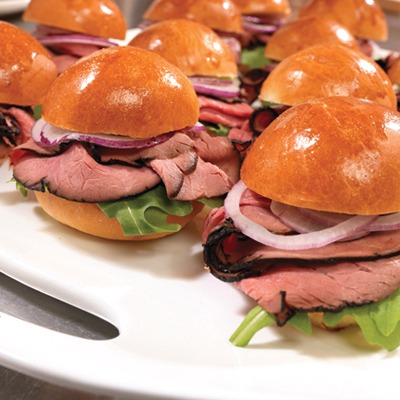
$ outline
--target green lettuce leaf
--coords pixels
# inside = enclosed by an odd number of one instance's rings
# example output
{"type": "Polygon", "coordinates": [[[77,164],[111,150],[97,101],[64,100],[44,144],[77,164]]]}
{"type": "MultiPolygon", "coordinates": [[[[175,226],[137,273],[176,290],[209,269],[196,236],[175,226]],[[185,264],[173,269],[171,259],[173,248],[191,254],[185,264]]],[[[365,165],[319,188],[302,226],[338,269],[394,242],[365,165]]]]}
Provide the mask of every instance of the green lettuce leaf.
{"type": "MultiPolygon", "coordinates": [[[[275,317],[258,305],[247,314],[245,318],[229,339],[237,347],[245,347],[251,340],[254,335],[260,330],[276,323],[275,317]]],[[[312,331],[312,324],[306,313],[297,313],[287,322],[298,330],[307,335],[311,335],[312,331]]]]}
{"type": "Polygon", "coordinates": [[[24,197],[27,197],[28,195],[28,190],[24,185],[14,178],[12,178],[6,183],[10,182],[14,182],[16,186],[16,190],[24,197]]]}
{"type": "Polygon", "coordinates": [[[33,107],[33,112],[35,120],[37,120],[41,118],[42,109],[42,105],[37,105],[33,107]]]}
{"type": "Polygon", "coordinates": [[[264,56],[265,47],[261,46],[252,49],[243,49],[241,53],[241,61],[240,59],[241,64],[248,66],[251,69],[263,68],[265,66],[270,64],[271,60],[264,56]]]}
{"type": "Polygon", "coordinates": [[[273,315],[264,310],[261,306],[256,306],[248,313],[243,321],[235,331],[230,338],[231,343],[239,347],[245,347],[250,341],[255,334],[257,332],[262,329],[275,323],[275,319],[273,315]]]}
{"type": "Polygon", "coordinates": [[[204,197],[197,200],[202,203],[206,206],[210,208],[217,208],[222,207],[224,203],[224,199],[223,197],[219,197],[209,198],[204,197]]]}
{"type": "Polygon", "coordinates": [[[360,307],[347,308],[338,313],[325,313],[323,320],[328,326],[335,326],[344,316],[349,315],[353,317],[359,326],[364,336],[368,343],[378,345],[389,351],[396,349],[400,344],[400,289],[393,294],[380,302],[364,305],[360,307]]]}
{"type": "MultiPolygon", "coordinates": [[[[332,327],[338,324],[342,320],[344,316],[349,315],[353,317],[359,326],[367,342],[374,345],[378,345],[389,351],[395,350],[400,344],[400,288],[394,294],[379,302],[357,307],[349,307],[337,313],[328,312],[324,313],[323,321],[328,326],[332,327]]],[[[250,311],[231,337],[230,340],[236,346],[243,347],[247,345],[258,331],[266,327],[275,323],[275,317],[258,305],[250,311]]],[[[298,312],[287,323],[307,335],[312,335],[312,325],[306,313],[298,312]]]]}
{"type": "Polygon", "coordinates": [[[207,130],[213,133],[214,135],[219,136],[226,136],[228,135],[231,128],[228,127],[221,124],[215,124],[204,121],[199,121],[201,122],[205,125],[207,130]]]}
{"type": "Polygon", "coordinates": [[[144,235],[158,233],[171,232],[171,233],[179,231],[182,227],[178,224],[171,224],[167,223],[167,215],[185,216],[191,213],[193,208],[190,202],[186,201],[171,200],[167,197],[164,185],[159,185],[154,188],[146,192],[130,198],[114,202],[97,203],[99,207],[109,218],[116,217],[121,224],[124,234],[128,236],[135,235],[144,235]]]}
{"type": "Polygon", "coordinates": [[[296,313],[288,322],[288,324],[292,326],[301,332],[309,336],[312,334],[312,324],[310,319],[309,318],[307,313],[296,313]]]}

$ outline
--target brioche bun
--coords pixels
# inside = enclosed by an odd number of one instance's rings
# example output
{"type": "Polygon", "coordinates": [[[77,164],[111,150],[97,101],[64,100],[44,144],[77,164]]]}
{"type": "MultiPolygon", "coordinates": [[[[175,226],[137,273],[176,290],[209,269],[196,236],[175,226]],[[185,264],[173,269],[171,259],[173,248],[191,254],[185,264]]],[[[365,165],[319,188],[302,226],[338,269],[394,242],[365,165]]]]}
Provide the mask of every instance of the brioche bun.
{"type": "Polygon", "coordinates": [[[352,96],[373,101],[397,109],[396,97],[391,83],[387,75],[380,66],[369,57],[359,52],[340,45],[316,45],[298,52],[288,57],[278,64],[263,83],[260,92],[259,98],[264,101],[289,105],[296,105],[318,97],[333,96],[352,96]]]}
{"type": "Polygon", "coordinates": [[[57,78],[57,69],[48,52],[32,35],[18,27],[4,21],[0,21],[0,40],[2,44],[0,52],[0,68],[1,72],[0,83],[0,103],[24,106],[30,106],[40,104],[53,81],[57,78]]]}
{"type": "Polygon", "coordinates": [[[51,27],[55,27],[99,37],[121,39],[125,38],[127,28],[125,19],[117,4],[112,0],[89,0],[83,1],[53,0],[31,0],[28,5],[23,15],[23,20],[33,22],[51,27]]]}
{"type": "Polygon", "coordinates": [[[280,61],[297,52],[306,48],[321,44],[339,44],[359,51],[359,46],[358,42],[347,29],[332,19],[324,17],[309,16],[293,20],[288,22],[271,35],[267,43],[265,51],[266,57],[275,60],[280,61]]]}
{"type": "MultiPolygon", "coordinates": [[[[87,203],[70,201],[56,196],[46,192],[44,193],[35,191],[35,195],[39,204],[47,214],[59,222],[85,233],[95,236],[107,239],[133,241],[156,239],[172,234],[174,232],[166,232],[154,234],[135,236],[125,236],[121,226],[116,218],[108,218],[95,203],[87,203]]],[[[167,216],[167,222],[172,224],[176,223],[183,227],[195,217],[203,209],[203,204],[199,202],[192,202],[193,210],[189,215],[182,217],[171,215],[167,216]]]]}
{"type": "Polygon", "coordinates": [[[164,133],[195,125],[199,116],[199,108],[197,96],[189,79],[177,68],[160,56],[150,51],[128,46],[119,46],[98,51],[80,60],[61,74],[56,80],[50,89],[43,105],[42,116],[44,120],[58,127],[86,133],[102,133],[115,134],[140,139],[150,138],[164,133]]]}
{"type": "Polygon", "coordinates": [[[299,9],[298,16],[302,17],[306,16],[329,17],[335,20],[345,27],[356,37],[367,39],[382,41],[387,40],[388,36],[388,28],[386,18],[379,4],[373,0],[309,0],[304,6],[299,9]]]}
{"type": "Polygon", "coordinates": [[[351,326],[355,326],[359,325],[357,323],[352,316],[348,315],[345,315],[341,321],[336,325],[332,327],[326,325],[323,320],[324,314],[323,312],[311,312],[307,314],[313,325],[325,330],[334,331],[340,330],[351,326]]]}
{"type": "Polygon", "coordinates": [[[242,22],[240,12],[232,0],[155,0],[146,11],[143,18],[152,21],[159,21],[169,19],[178,19],[182,18],[196,21],[219,31],[225,32],[242,33],[242,22]]]}
{"type": "MultiPolygon", "coordinates": [[[[176,67],[157,54],[146,50],[125,46],[120,46],[98,51],[80,60],[61,74],[54,82],[43,104],[42,119],[55,126],[85,133],[108,133],[140,139],[150,138],[161,134],[194,125],[198,122],[199,108],[196,94],[188,78],[176,67]]],[[[36,198],[44,211],[59,222],[91,235],[116,240],[145,240],[159,238],[171,233],[162,233],[134,236],[125,236],[117,219],[107,217],[95,203],[78,202],[62,198],[52,194],[35,191],[36,198]]],[[[186,217],[169,216],[167,221],[185,226],[203,207],[201,203],[193,202],[193,211],[186,217]]],[[[68,169],[70,165],[62,165],[62,169],[68,169]]]]}
{"type": "Polygon", "coordinates": [[[395,84],[400,85],[400,57],[393,61],[393,62],[387,72],[389,78],[392,83],[395,84]]]}
{"type": "Polygon", "coordinates": [[[281,16],[288,16],[291,12],[291,8],[290,4],[288,0],[234,0],[234,2],[239,9],[242,14],[246,15],[281,16]]]}
{"type": "Polygon", "coordinates": [[[184,19],[171,19],[156,23],[146,28],[132,39],[129,45],[152,51],[162,56],[167,60],[182,70],[185,75],[190,76],[198,75],[203,76],[225,77],[234,78],[238,76],[238,70],[233,53],[221,38],[210,28],[202,24],[192,21],[184,19]]]}
{"type": "Polygon", "coordinates": [[[396,189],[400,180],[400,158],[397,150],[400,145],[400,113],[388,107],[352,97],[328,97],[318,99],[289,108],[270,124],[258,138],[252,146],[244,160],[241,171],[241,178],[248,188],[265,197],[290,205],[318,210],[350,214],[376,215],[400,211],[400,191],[396,189]]]}

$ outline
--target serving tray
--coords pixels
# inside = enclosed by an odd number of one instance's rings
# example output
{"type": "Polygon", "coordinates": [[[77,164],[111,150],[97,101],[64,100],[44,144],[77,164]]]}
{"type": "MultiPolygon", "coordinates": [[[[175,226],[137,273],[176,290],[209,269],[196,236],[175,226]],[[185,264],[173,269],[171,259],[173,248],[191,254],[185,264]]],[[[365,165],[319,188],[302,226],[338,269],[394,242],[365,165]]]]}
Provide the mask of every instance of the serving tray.
{"type": "Polygon", "coordinates": [[[119,330],[119,336],[109,340],[88,340],[53,331],[0,312],[0,364],[47,381],[79,389],[116,396],[150,396],[154,398],[195,399],[265,399],[266,395],[275,399],[309,399],[333,398],[354,399],[399,398],[392,372],[400,368],[399,351],[389,352],[366,345],[356,328],[334,334],[317,330],[309,338],[291,328],[269,328],[259,332],[247,348],[237,348],[228,341],[229,337],[253,304],[230,285],[217,280],[203,269],[201,238],[202,219],[198,218],[178,234],[160,240],[138,243],[123,243],[94,238],[64,226],[48,217],[37,204],[33,197],[23,198],[16,190],[7,164],[0,168],[0,213],[2,224],[0,235],[0,271],[38,290],[109,321],[119,330]]]}

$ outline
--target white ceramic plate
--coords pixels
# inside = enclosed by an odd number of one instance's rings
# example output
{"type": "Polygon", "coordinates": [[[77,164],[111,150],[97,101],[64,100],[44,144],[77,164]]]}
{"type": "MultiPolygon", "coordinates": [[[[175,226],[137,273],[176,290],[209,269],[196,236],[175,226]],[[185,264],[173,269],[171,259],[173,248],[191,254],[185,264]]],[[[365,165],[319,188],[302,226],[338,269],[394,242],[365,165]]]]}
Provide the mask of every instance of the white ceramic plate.
{"type": "Polygon", "coordinates": [[[307,337],[290,328],[269,328],[257,334],[252,344],[245,349],[232,346],[228,339],[252,304],[232,287],[217,280],[204,270],[199,238],[201,225],[198,220],[175,236],[145,243],[119,243],[93,238],[63,226],[46,216],[32,198],[24,199],[15,190],[13,183],[5,183],[11,177],[6,165],[0,169],[0,269],[5,273],[40,290],[110,321],[119,329],[120,335],[113,340],[95,341],[68,336],[20,320],[5,314],[0,314],[0,364],[51,382],[113,396],[132,396],[136,399],[146,395],[157,398],[230,400],[235,399],[378,399],[398,399],[399,391],[396,376],[400,366],[399,351],[389,353],[366,345],[356,329],[336,334],[318,331],[311,337],[307,337]]]}
{"type": "Polygon", "coordinates": [[[20,12],[24,10],[28,4],[30,0],[0,0],[0,16],[10,15],[11,14],[20,12]]]}

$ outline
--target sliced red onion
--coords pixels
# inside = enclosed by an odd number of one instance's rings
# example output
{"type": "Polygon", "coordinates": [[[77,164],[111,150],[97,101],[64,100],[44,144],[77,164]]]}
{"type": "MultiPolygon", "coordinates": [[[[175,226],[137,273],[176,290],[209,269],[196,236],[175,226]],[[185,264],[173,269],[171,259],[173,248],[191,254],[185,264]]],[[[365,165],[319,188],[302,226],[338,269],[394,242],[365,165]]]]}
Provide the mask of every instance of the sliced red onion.
{"type": "Polygon", "coordinates": [[[326,226],[326,227],[333,226],[346,220],[349,216],[345,214],[331,212],[321,211],[304,208],[299,208],[300,212],[309,218],[314,220],[314,221],[322,224],[326,226]]]}
{"type": "Polygon", "coordinates": [[[240,212],[240,199],[247,187],[241,180],[236,183],[227,196],[224,204],[227,215],[233,220],[236,227],[240,229],[245,235],[262,244],[276,248],[290,250],[301,250],[322,247],[334,242],[353,236],[363,230],[377,218],[377,216],[354,216],[349,218],[343,222],[323,230],[314,232],[294,235],[282,235],[274,234],[245,216],[240,212]]]}
{"type": "Polygon", "coordinates": [[[92,36],[84,35],[73,35],[70,34],[66,35],[51,35],[37,38],[41,43],[42,45],[47,46],[69,43],[87,44],[102,47],[110,47],[117,46],[117,43],[111,41],[105,38],[101,38],[92,36]]]}
{"type": "Polygon", "coordinates": [[[304,233],[318,231],[325,229],[327,226],[319,223],[314,220],[309,218],[302,213],[297,207],[290,206],[280,202],[272,201],[270,207],[273,214],[280,219],[283,223],[297,232],[304,233]]]}
{"type": "Polygon", "coordinates": [[[368,230],[373,231],[378,231],[393,230],[400,229],[400,213],[391,213],[393,214],[382,215],[380,216],[373,222],[371,224],[368,228],[368,230]]]}
{"type": "MultiPolygon", "coordinates": [[[[303,212],[305,209],[292,206],[283,203],[272,201],[270,208],[273,214],[279,218],[285,225],[300,233],[304,233],[320,231],[332,226],[336,225],[336,223],[332,223],[324,218],[315,218],[314,213],[310,219],[309,214],[303,212]]],[[[371,230],[371,226],[376,223],[375,221],[367,226],[366,230],[361,230],[339,241],[345,241],[354,240],[365,236],[369,234],[371,230]]],[[[351,217],[350,215],[338,214],[342,216],[340,222],[343,222],[351,217]]],[[[307,211],[312,211],[316,214],[320,213],[324,214],[326,213],[307,209],[307,211]]]]}
{"type": "Polygon", "coordinates": [[[179,132],[200,131],[205,130],[205,126],[199,123],[193,126],[185,128],[181,130],[166,133],[147,139],[140,140],[118,135],[106,134],[90,134],[73,131],[61,128],[48,123],[42,119],[38,119],[34,125],[31,132],[31,137],[35,142],[43,147],[53,147],[71,141],[82,141],[109,148],[130,149],[136,149],[147,148],[161,143],[169,139],[174,133],[179,132]]]}
{"type": "Polygon", "coordinates": [[[233,98],[239,95],[240,93],[239,83],[233,80],[229,79],[221,79],[202,77],[189,77],[195,90],[197,94],[212,95],[210,96],[229,98],[233,98]]]}
{"type": "Polygon", "coordinates": [[[243,21],[243,30],[253,33],[261,33],[270,34],[274,33],[277,29],[277,26],[273,24],[259,24],[246,21],[243,21]]]}
{"type": "MultiPolygon", "coordinates": [[[[342,222],[348,218],[347,216],[343,214],[318,211],[307,209],[299,208],[299,212],[315,221],[316,223],[326,224],[326,226],[332,226],[342,222]]],[[[369,224],[367,228],[366,228],[368,232],[380,231],[384,231],[395,230],[400,229],[400,213],[392,213],[390,214],[378,216],[376,220],[369,224]]]]}
{"type": "Polygon", "coordinates": [[[269,15],[260,16],[245,14],[246,15],[242,15],[242,22],[246,22],[250,23],[261,24],[275,25],[279,26],[283,25],[285,21],[277,15],[273,15],[267,16],[269,15]]]}

